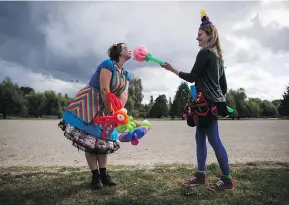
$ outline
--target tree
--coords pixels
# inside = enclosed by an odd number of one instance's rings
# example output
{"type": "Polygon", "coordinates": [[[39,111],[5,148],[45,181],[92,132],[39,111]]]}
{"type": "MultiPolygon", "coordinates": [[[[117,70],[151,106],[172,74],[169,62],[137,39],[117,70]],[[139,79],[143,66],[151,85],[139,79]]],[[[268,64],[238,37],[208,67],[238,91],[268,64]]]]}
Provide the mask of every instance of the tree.
{"type": "Polygon", "coordinates": [[[131,96],[135,103],[135,106],[138,107],[141,105],[143,98],[144,97],[142,93],[143,90],[142,83],[141,79],[133,77],[130,81],[129,84],[128,92],[129,96],[131,96]]]}
{"type": "Polygon", "coordinates": [[[260,103],[260,107],[262,114],[263,117],[273,117],[277,115],[278,114],[278,110],[277,109],[273,104],[273,103],[267,100],[265,100],[260,103]]]}
{"type": "Polygon", "coordinates": [[[32,93],[30,92],[35,92],[33,88],[29,87],[20,87],[20,89],[23,93],[23,95],[26,95],[32,93]]]}
{"type": "Polygon", "coordinates": [[[272,103],[275,107],[279,108],[280,105],[282,100],[280,99],[275,99],[277,100],[273,100],[272,103]]]}
{"type": "Polygon", "coordinates": [[[289,85],[287,88],[287,92],[284,92],[283,96],[283,100],[282,98],[280,105],[278,109],[280,115],[285,116],[289,116],[289,85]]]}
{"type": "Polygon", "coordinates": [[[233,90],[229,90],[229,91],[226,95],[226,99],[227,105],[233,109],[234,109],[234,111],[231,115],[233,118],[238,116],[238,112],[236,108],[236,104],[233,92],[233,90]]]}
{"type": "Polygon", "coordinates": [[[62,112],[62,109],[60,104],[59,99],[55,92],[51,90],[44,92],[45,100],[44,108],[46,116],[47,115],[58,116],[60,117],[62,112]]]}
{"type": "Polygon", "coordinates": [[[27,102],[28,110],[28,115],[31,116],[38,118],[39,117],[46,114],[45,111],[46,99],[43,93],[38,93],[32,92],[25,96],[27,102]]]}
{"type": "Polygon", "coordinates": [[[237,91],[231,90],[229,92],[234,98],[235,102],[235,106],[238,114],[238,118],[242,117],[246,117],[247,113],[246,114],[247,105],[245,101],[247,97],[247,96],[244,89],[243,88],[239,88],[237,91]]]}
{"type": "Polygon", "coordinates": [[[173,119],[176,115],[177,116],[181,117],[183,113],[184,108],[188,101],[191,94],[190,91],[188,84],[186,82],[182,82],[179,86],[177,90],[172,104],[170,107],[170,115],[173,119]]]}
{"type": "Polygon", "coordinates": [[[143,96],[142,92],[143,90],[142,83],[141,79],[134,77],[132,77],[129,83],[128,94],[128,100],[126,108],[127,108],[129,114],[130,113],[132,115],[138,115],[143,114],[143,110],[142,112],[140,111],[142,108],[142,101],[144,96],[143,96]]]}
{"type": "Polygon", "coordinates": [[[24,98],[20,89],[17,84],[13,84],[11,78],[7,77],[6,76],[2,82],[1,81],[0,88],[0,113],[4,114],[2,115],[5,120],[9,114],[14,115],[18,115],[25,116],[27,113],[26,102],[24,98]]]}
{"type": "Polygon", "coordinates": [[[258,101],[254,100],[256,99],[250,98],[249,98],[248,102],[247,106],[248,104],[248,117],[258,117],[256,118],[260,117],[260,107],[258,101]]]}
{"type": "Polygon", "coordinates": [[[166,96],[163,94],[164,95],[160,95],[156,98],[155,102],[152,107],[150,111],[150,116],[158,118],[167,117],[168,115],[168,107],[167,103],[168,103],[166,96]]]}

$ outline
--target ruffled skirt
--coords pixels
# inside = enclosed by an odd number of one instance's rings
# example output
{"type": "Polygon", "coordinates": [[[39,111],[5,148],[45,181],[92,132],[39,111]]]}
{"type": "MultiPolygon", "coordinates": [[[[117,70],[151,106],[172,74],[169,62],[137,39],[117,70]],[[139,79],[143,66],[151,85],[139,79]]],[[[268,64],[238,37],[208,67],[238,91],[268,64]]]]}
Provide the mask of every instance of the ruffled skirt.
{"type": "Polygon", "coordinates": [[[81,150],[88,153],[93,154],[109,154],[113,153],[119,149],[120,145],[118,141],[104,140],[98,137],[96,137],[85,132],[67,123],[63,120],[62,119],[58,125],[64,132],[64,136],[68,139],[72,141],[72,145],[81,150]]]}

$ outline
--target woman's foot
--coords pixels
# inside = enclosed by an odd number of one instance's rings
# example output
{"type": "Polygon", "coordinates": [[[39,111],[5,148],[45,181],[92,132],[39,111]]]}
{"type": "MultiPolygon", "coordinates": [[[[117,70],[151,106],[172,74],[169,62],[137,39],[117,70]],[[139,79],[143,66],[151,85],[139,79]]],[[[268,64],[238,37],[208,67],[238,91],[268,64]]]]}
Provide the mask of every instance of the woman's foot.
{"type": "Polygon", "coordinates": [[[116,186],[117,184],[112,180],[111,176],[109,176],[106,170],[106,168],[100,168],[100,179],[103,185],[108,186],[116,186]]]}
{"type": "Polygon", "coordinates": [[[198,170],[189,180],[185,181],[184,185],[189,186],[193,186],[202,185],[206,184],[207,179],[206,178],[206,174],[202,172],[198,172],[198,170]]]}
{"type": "Polygon", "coordinates": [[[91,180],[90,186],[92,189],[97,190],[103,188],[103,185],[100,179],[100,174],[96,173],[98,174],[94,173],[92,177],[92,182],[91,180]]]}
{"type": "Polygon", "coordinates": [[[107,173],[106,172],[104,176],[103,174],[100,178],[101,181],[103,185],[108,186],[116,186],[117,185],[107,173]]]}
{"type": "Polygon", "coordinates": [[[221,177],[216,183],[212,184],[208,187],[209,189],[218,191],[227,190],[233,189],[234,187],[233,183],[232,178],[226,178],[225,176],[221,176],[221,177]]]}

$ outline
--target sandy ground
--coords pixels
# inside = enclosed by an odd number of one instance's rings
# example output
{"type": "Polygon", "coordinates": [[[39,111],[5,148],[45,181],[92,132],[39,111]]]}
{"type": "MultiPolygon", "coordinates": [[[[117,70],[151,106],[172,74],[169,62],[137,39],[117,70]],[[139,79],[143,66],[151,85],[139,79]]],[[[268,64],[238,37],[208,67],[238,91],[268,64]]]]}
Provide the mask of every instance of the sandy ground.
{"type": "MultiPolygon", "coordinates": [[[[0,120],[0,167],[19,166],[51,166],[55,165],[68,166],[82,166],[86,164],[84,153],[72,146],[70,141],[65,138],[62,131],[57,126],[59,120],[0,120]]],[[[289,162],[289,121],[281,120],[250,120],[236,121],[219,121],[221,138],[228,152],[230,163],[243,162],[247,162],[259,160],[289,162]]],[[[133,146],[128,143],[122,143],[121,148],[118,152],[110,156],[110,164],[148,165],[152,165],[156,163],[196,163],[196,148],[194,134],[196,128],[191,128],[186,125],[185,121],[151,121],[153,128],[144,138],[142,138],[139,145],[133,146]]],[[[208,154],[207,163],[217,162],[213,150],[208,143],[208,154]]]]}

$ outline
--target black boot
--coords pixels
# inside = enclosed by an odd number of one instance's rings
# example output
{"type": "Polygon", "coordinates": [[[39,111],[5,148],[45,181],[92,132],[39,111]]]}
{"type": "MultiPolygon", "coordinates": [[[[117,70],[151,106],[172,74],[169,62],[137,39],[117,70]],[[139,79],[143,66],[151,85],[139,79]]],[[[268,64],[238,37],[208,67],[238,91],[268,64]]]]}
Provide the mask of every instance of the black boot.
{"type": "Polygon", "coordinates": [[[100,175],[98,170],[92,170],[92,180],[90,184],[90,187],[95,190],[103,188],[103,185],[100,179],[100,175]]]}
{"type": "Polygon", "coordinates": [[[100,168],[100,179],[103,185],[108,186],[115,186],[117,185],[108,174],[106,171],[106,168],[100,168]]]}

